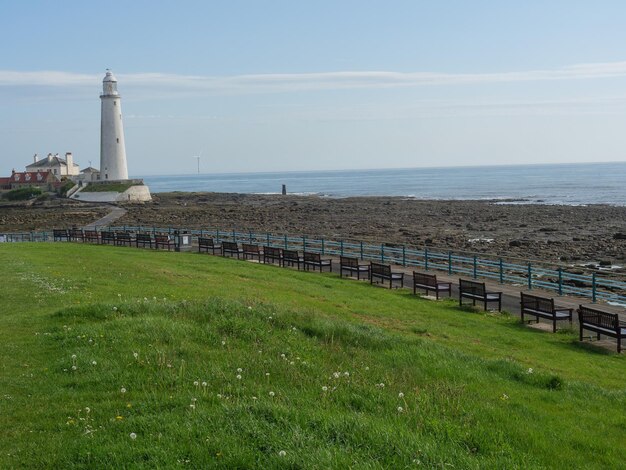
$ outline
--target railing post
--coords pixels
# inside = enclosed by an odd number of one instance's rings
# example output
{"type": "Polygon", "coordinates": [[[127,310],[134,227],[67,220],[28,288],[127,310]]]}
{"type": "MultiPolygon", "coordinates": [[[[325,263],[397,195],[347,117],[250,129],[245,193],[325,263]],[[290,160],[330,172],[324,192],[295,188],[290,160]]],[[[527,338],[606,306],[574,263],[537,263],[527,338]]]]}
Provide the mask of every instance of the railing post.
{"type": "Polygon", "coordinates": [[[592,302],[595,303],[596,303],[596,291],[597,287],[596,282],[596,272],[592,273],[592,302]]]}
{"type": "Polygon", "coordinates": [[[529,261],[528,266],[528,289],[531,290],[532,290],[532,265],[529,261]]]}
{"type": "Polygon", "coordinates": [[[503,284],[504,280],[504,276],[503,261],[501,257],[499,260],[499,279],[500,284],[503,284]]]}
{"type": "Polygon", "coordinates": [[[344,254],[343,240],[341,240],[340,243],[340,256],[343,256],[344,254]]]}
{"type": "Polygon", "coordinates": [[[302,237],[303,251],[303,252],[306,251],[306,236],[303,235],[302,237]]]}
{"type": "Polygon", "coordinates": [[[424,251],[424,268],[427,272],[429,268],[428,265],[428,250],[425,246],[424,251]]]}
{"type": "Polygon", "coordinates": [[[324,238],[322,238],[321,241],[321,254],[324,255],[325,253],[325,249],[324,238]]]}
{"type": "Polygon", "coordinates": [[[286,233],[284,236],[284,249],[288,249],[288,239],[286,233]]]}
{"type": "Polygon", "coordinates": [[[233,227],[232,234],[233,242],[237,243],[236,231],[233,227]]]}
{"type": "Polygon", "coordinates": [[[270,243],[270,234],[268,233],[266,233],[267,246],[271,246],[270,243]]]}
{"type": "Polygon", "coordinates": [[[384,263],[384,244],[381,244],[381,263],[384,263]]]}
{"type": "Polygon", "coordinates": [[[563,294],[563,288],[562,290],[563,285],[563,281],[562,268],[559,267],[558,270],[558,290],[559,296],[562,296],[563,294]]]}
{"type": "Polygon", "coordinates": [[[249,243],[252,244],[252,231],[249,231],[249,243]]]}
{"type": "Polygon", "coordinates": [[[364,250],[363,243],[361,240],[360,245],[360,257],[362,261],[364,258],[364,250]]]}
{"type": "Polygon", "coordinates": [[[452,275],[453,270],[452,269],[452,254],[449,250],[448,255],[448,275],[452,275]]]}
{"type": "Polygon", "coordinates": [[[216,242],[219,242],[220,240],[220,233],[219,229],[216,229],[216,242]]]}
{"type": "Polygon", "coordinates": [[[473,260],[473,278],[476,279],[477,277],[477,257],[478,256],[474,255],[473,260]]]}
{"type": "Polygon", "coordinates": [[[405,268],[406,266],[406,248],[403,244],[402,251],[402,264],[405,268]]]}

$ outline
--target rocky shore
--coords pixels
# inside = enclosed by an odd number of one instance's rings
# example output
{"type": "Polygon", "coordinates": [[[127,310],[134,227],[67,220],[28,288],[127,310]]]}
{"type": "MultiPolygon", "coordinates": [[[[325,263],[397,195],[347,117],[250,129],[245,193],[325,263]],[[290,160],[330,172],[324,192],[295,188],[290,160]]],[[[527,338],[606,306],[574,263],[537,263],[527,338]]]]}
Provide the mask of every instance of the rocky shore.
{"type": "MultiPolygon", "coordinates": [[[[424,247],[434,249],[493,254],[509,258],[531,259],[575,265],[593,263],[617,266],[626,265],[626,208],[605,205],[583,206],[563,206],[508,204],[485,201],[429,201],[390,197],[359,197],[335,199],[312,196],[294,196],[205,193],[158,193],[152,203],[124,205],[127,212],[116,224],[166,227],[234,229],[284,234],[316,236],[328,238],[424,247]]],[[[39,230],[60,226],[84,225],[95,220],[108,212],[110,207],[59,200],[42,205],[20,205],[0,206],[0,231],[39,230]]]]}

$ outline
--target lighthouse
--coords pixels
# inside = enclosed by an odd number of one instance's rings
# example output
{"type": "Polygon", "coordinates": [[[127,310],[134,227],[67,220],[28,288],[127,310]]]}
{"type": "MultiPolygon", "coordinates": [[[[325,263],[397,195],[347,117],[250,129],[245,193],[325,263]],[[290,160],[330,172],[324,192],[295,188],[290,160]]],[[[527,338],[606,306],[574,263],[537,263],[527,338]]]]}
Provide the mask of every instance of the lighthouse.
{"type": "Polygon", "coordinates": [[[118,92],[117,87],[117,80],[111,71],[107,71],[103,81],[103,92],[100,96],[101,100],[101,135],[100,158],[100,169],[101,179],[106,180],[128,180],[128,175],[121,107],[121,97],[118,92]]]}

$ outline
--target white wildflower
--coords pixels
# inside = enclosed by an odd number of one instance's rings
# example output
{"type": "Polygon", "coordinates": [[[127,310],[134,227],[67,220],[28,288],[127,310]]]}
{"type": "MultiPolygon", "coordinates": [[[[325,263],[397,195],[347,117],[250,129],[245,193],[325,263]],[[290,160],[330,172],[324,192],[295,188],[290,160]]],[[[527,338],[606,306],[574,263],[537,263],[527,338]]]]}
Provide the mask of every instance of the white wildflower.
{"type": "Polygon", "coordinates": [[[404,394],[405,393],[401,392],[398,394],[399,398],[404,398],[404,394]]]}
{"type": "Polygon", "coordinates": [[[285,457],[286,456],[286,452],[283,450],[281,450],[278,455],[281,457],[285,457]]]}
{"type": "Polygon", "coordinates": [[[135,440],[137,437],[136,433],[132,432],[131,431],[130,435],[129,435],[132,440],[135,440]]]}

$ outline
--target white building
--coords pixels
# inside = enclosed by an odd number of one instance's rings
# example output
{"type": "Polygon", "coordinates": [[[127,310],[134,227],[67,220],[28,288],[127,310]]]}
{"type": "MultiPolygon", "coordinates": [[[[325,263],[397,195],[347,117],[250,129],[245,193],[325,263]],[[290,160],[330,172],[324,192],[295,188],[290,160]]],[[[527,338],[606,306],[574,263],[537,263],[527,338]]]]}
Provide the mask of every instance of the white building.
{"type": "Polygon", "coordinates": [[[121,97],[117,90],[117,80],[111,72],[107,70],[103,83],[103,92],[101,96],[101,141],[100,164],[100,179],[104,181],[109,180],[124,180],[128,179],[127,165],[121,109],[121,97]]]}
{"type": "Polygon", "coordinates": [[[49,171],[58,179],[64,176],[75,176],[79,175],[80,170],[78,165],[73,162],[73,157],[71,152],[67,152],[64,159],[57,154],[53,156],[50,152],[45,159],[39,159],[37,154],[33,155],[34,162],[26,166],[26,172],[38,172],[45,173],[49,171]]]}

